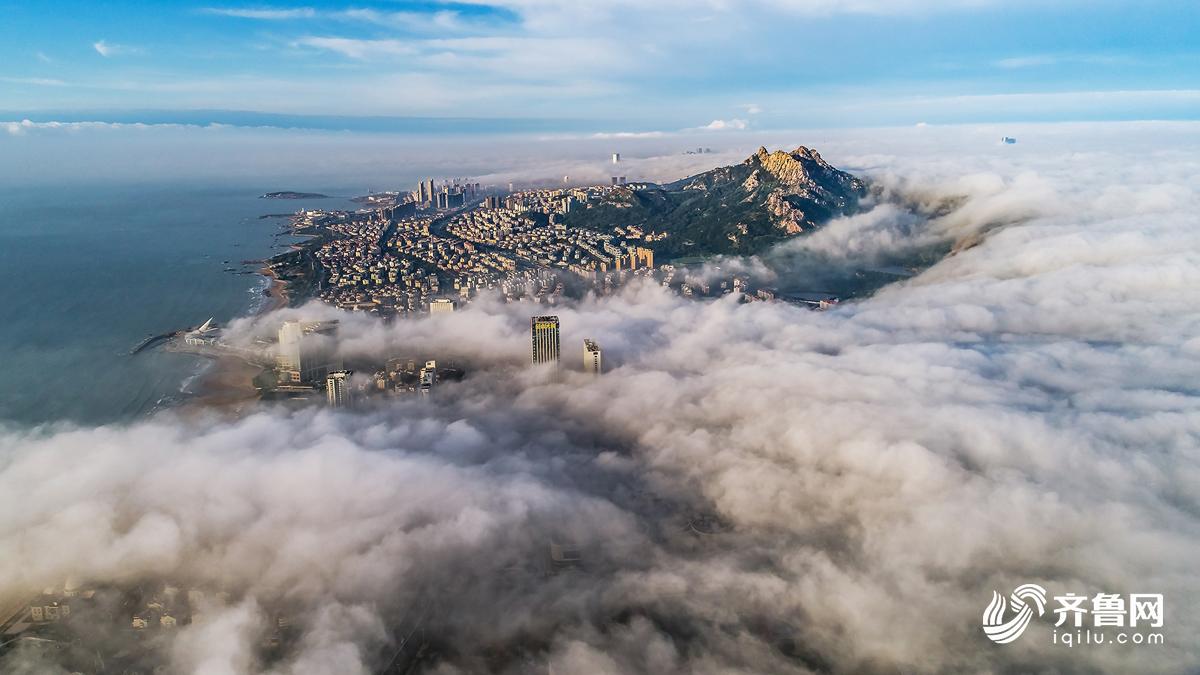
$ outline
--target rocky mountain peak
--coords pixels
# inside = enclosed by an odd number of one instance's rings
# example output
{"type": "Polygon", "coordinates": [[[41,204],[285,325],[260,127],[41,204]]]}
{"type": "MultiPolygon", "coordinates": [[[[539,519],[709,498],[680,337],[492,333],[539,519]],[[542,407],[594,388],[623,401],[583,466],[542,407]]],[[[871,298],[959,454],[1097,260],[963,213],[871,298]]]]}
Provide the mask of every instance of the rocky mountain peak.
{"type": "Polygon", "coordinates": [[[820,176],[836,170],[824,161],[818,152],[804,146],[799,146],[791,151],[768,151],[765,147],[761,147],[743,163],[758,166],[773,176],[782,184],[793,186],[811,182],[813,175],[820,176]]]}
{"type": "Polygon", "coordinates": [[[626,197],[610,199],[602,208],[591,208],[569,217],[582,227],[594,222],[603,224],[617,220],[666,234],[665,238],[655,242],[655,249],[667,257],[731,253],[753,253],[787,237],[814,229],[836,216],[854,211],[867,186],[859,179],[826,163],[816,151],[802,145],[792,150],[770,151],[763,146],[741,163],[716,168],[661,186],[634,190],[626,197]]]}

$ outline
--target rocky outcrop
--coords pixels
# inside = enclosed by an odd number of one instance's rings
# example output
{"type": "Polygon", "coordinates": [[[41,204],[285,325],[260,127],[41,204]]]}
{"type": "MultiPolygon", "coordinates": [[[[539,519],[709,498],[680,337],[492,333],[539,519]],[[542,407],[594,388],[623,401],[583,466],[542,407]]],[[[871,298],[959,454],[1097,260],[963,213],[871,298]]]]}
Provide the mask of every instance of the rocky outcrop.
{"type": "Polygon", "coordinates": [[[828,164],[817,151],[802,146],[790,151],[769,151],[764,147],[736,165],[720,167],[665,185],[629,191],[627,209],[618,209],[616,197],[602,205],[568,217],[574,224],[606,226],[617,222],[667,234],[655,247],[665,258],[720,253],[754,253],[783,239],[815,229],[833,217],[853,211],[868,189],[863,181],[828,164]]]}
{"type": "Polygon", "coordinates": [[[788,235],[798,234],[817,224],[805,209],[822,213],[834,214],[845,211],[865,193],[866,187],[862,181],[828,164],[817,151],[801,146],[794,150],[769,152],[764,146],[742,163],[752,171],[744,186],[749,186],[752,178],[754,192],[764,186],[768,191],[764,199],[764,206],[778,228],[788,235]],[[757,179],[764,172],[774,180],[765,181],[757,179]]]}

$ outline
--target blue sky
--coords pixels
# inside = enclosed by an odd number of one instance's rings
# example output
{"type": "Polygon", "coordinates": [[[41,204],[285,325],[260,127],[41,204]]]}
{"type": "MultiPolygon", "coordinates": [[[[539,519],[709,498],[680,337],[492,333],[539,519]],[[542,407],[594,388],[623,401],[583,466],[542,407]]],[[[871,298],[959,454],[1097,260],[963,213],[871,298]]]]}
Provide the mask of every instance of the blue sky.
{"type": "Polygon", "coordinates": [[[1125,2],[1105,0],[658,0],[439,2],[267,3],[215,2],[0,2],[0,119],[128,121],[251,124],[371,129],[439,129],[455,124],[437,118],[495,119],[499,122],[460,122],[493,129],[646,133],[704,127],[720,130],[1025,120],[1200,119],[1200,10],[1194,0],[1125,2]]]}

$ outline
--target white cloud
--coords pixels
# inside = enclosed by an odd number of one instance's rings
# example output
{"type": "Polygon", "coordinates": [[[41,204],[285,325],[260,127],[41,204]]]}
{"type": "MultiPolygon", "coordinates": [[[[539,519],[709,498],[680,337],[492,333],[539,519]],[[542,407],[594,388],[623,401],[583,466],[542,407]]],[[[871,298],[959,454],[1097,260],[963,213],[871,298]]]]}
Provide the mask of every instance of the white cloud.
{"type": "Polygon", "coordinates": [[[465,27],[458,12],[447,10],[431,12],[387,11],[365,8],[353,8],[329,14],[333,18],[349,21],[360,21],[384,26],[401,27],[408,29],[423,29],[427,31],[458,31],[465,27]]]}
{"type": "Polygon", "coordinates": [[[584,76],[605,78],[639,67],[636,58],[617,41],[603,37],[485,36],[422,40],[421,47],[424,53],[420,63],[442,70],[457,73],[490,73],[518,81],[551,80],[566,86],[576,83],[584,76]]]}
{"type": "MultiPolygon", "coordinates": [[[[478,4],[504,7],[521,14],[526,21],[546,25],[566,25],[574,19],[589,22],[597,21],[632,12],[684,15],[711,21],[724,15],[744,15],[749,12],[770,12],[806,16],[823,16],[853,14],[888,16],[893,15],[916,15],[978,10],[1000,5],[1000,0],[747,0],[743,2],[729,2],[725,0],[615,0],[603,3],[589,3],[584,5],[564,4],[555,0],[468,0],[468,4],[478,4]]],[[[1031,0],[1017,0],[1031,5],[1031,0]]]]}
{"type": "Polygon", "coordinates": [[[287,20],[312,18],[318,15],[313,8],[303,7],[301,8],[204,8],[203,13],[239,18],[262,20],[287,20]]]}
{"type": "Polygon", "coordinates": [[[416,49],[409,43],[394,39],[357,39],[334,37],[305,37],[293,42],[294,45],[335,52],[354,59],[367,59],[383,57],[409,56],[416,53],[416,49]]]}
{"type": "Polygon", "coordinates": [[[661,131],[646,131],[642,132],[598,132],[591,135],[592,138],[601,139],[616,139],[659,138],[663,137],[667,134],[661,131]]]}
{"type": "Polygon", "coordinates": [[[745,110],[748,115],[754,115],[763,113],[763,108],[757,104],[751,103],[746,104],[742,104],[740,107],[745,110]]]}
{"type": "Polygon", "coordinates": [[[119,44],[110,43],[103,39],[92,44],[93,48],[97,53],[106,58],[123,54],[136,54],[142,52],[142,48],[119,44]]]}
{"type": "Polygon", "coordinates": [[[15,84],[24,84],[40,86],[67,86],[66,82],[58,79],[48,78],[14,77],[0,77],[0,81],[15,84]]]}
{"type": "Polygon", "coordinates": [[[408,29],[426,29],[430,31],[455,31],[464,28],[460,13],[452,10],[442,10],[427,12],[403,11],[388,11],[370,8],[352,8],[340,10],[317,10],[311,7],[291,8],[206,8],[200,11],[206,14],[267,21],[278,21],[304,19],[328,19],[346,22],[361,22],[392,27],[402,27],[408,29]]]}
{"type": "Polygon", "coordinates": [[[1044,55],[1032,55],[1034,56],[1012,57],[998,60],[993,63],[1000,68],[1018,68],[1048,65],[1058,62],[1055,57],[1044,55]]]}
{"type": "Polygon", "coordinates": [[[718,119],[714,120],[708,124],[697,128],[701,130],[715,131],[744,130],[748,128],[749,124],[747,120],[737,118],[726,120],[718,119]]]}
{"type": "Polygon", "coordinates": [[[71,133],[92,130],[139,130],[162,129],[210,129],[229,128],[228,125],[211,124],[203,125],[168,123],[124,123],[97,121],[77,121],[73,122],[51,121],[35,122],[29,119],[25,119],[18,121],[0,121],[0,125],[11,135],[24,135],[31,132],[62,132],[71,133]]]}
{"type": "Polygon", "coordinates": [[[749,128],[748,121],[740,119],[732,119],[730,120],[715,120],[707,125],[696,127],[691,127],[670,131],[657,130],[637,131],[598,132],[586,135],[577,135],[567,134],[545,136],[546,140],[561,139],[565,140],[586,138],[599,139],[648,139],[665,138],[690,135],[694,135],[698,132],[706,133],[716,131],[745,130],[749,128]]]}
{"type": "Polygon", "coordinates": [[[1130,64],[1137,61],[1129,57],[1104,54],[1033,54],[1000,59],[992,63],[997,67],[1011,69],[1035,67],[1062,64],[1067,63],[1101,65],[1130,64]]]}

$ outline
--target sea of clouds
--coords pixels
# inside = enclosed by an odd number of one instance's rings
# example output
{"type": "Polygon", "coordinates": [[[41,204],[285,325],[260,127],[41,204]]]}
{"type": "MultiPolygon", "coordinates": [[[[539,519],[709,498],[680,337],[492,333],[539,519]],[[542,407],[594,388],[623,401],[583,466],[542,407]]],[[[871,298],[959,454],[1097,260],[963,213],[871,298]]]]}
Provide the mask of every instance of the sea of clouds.
{"type": "MultiPolygon", "coordinates": [[[[449,315],[391,325],[343,314],[343,354],[450,359],[468,365],[466,381],[442,385],[434,396],[351,413],[267,408],[239,418],[161,414],[144,422],[95,428],[6,429],[0,436],[0,598],[78,578],[86,585],[164,579],[228,592],[158,652],[171,673],[366,673],[378,667],[398,621],[420,614],[440,652],[437,673],[1184,672],[1200,668],[1200,586],[1194,572],[1200,543],[1200,126],[1183,123],[1028,127],[1012,147],[984,127],[837,134],[813,144],[832,162],[873,180],[882,192],[870,209],[768,253],[759,263],[778,276],[813,274],[812,265],[860,267],[938,245],[954,252],[918,275],[824,313],[772,302],[688,301],[646,284],[553,309],[563,324],[563,372],[528,368],[528,317],[547,307],[484,301],[449,315]],[[1163,593],[1166,602],[1165,645],[1065,647],[1051,643],[1052,614],[1041,618],[1013,645],[993,645],[982,633],[979,618],[995,590],[1005,595],[1024,582],[1064,593],[1163,593]],[[280,604],[290,607],[302,636],[285,658],[264,664],[254,648],[280,604]],[[549,544],[570,543],[583,553],[579,569],[547,574],[549,544]],[[602,344],[608,373],[592,379],[579,372],[584,336],[602,344]],[[699,535],[688,527],[699,516],[715,534],[699,535]]],[[[334,316],[334,310],[313,306],[237,322],[234,333],[268,332],[283,317],[334,316]]],[[[644,170],[668,173],[682,160],[645,160],[644,170]]],[[[8,666],[41,672],[16,654],[8,666]]]]}

